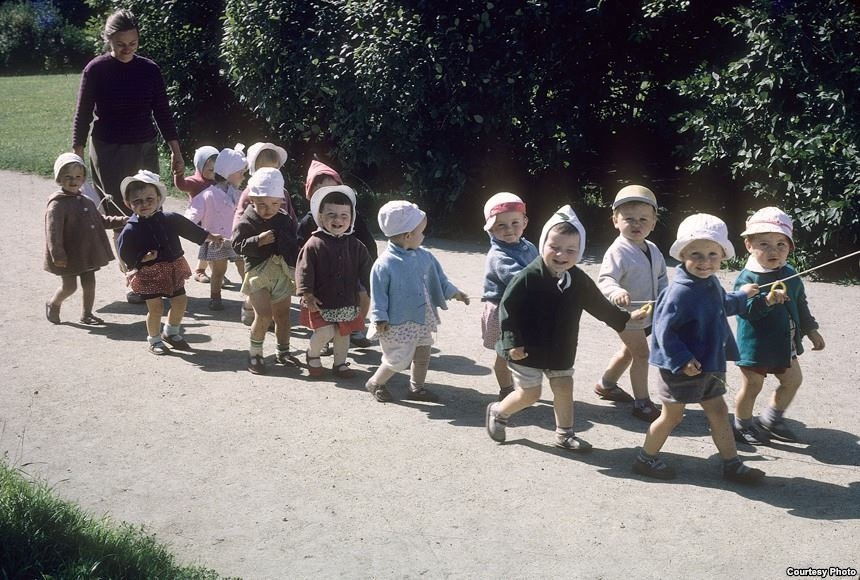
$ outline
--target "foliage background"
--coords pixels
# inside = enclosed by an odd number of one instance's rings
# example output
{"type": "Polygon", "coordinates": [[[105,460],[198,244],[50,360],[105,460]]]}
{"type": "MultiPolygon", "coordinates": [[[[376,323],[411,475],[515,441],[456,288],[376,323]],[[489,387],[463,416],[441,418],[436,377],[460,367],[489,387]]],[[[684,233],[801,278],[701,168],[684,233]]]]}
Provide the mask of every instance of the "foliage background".
{"type": "MultiPolygon", "coordinates": [[[[858,208],[858,96],[860,73],[858,3],[841,0],[763,0],[704,3],[675,0],[496,1],[354,0],[249,0],[181,1],[129,0],[122,3],[141,17],[141,54],[154,58],[163,68],[187,153],[204,142],[222,146],[262,139],[283,143],[292,155],[286,170],[293,191],[302,192],[303,175],[312,157],[331,163],[359,190],[368,211],[389,197],[409,197],[428,208],[436,233],[472,232],[486,197],[499,190],[514,190],[528,200],[534,228],[558,204],[571,202],[601,242],[612,238],[606,206],[619,187],[635,181],[653,188],[665,208],[655,241],[670,242],[677,223],[693,210],[718,213],[737,235],[748,212],[773,203],[795,216],[800,261],[823,260],[857,248],[860,235],[858,208]]],[[[117,1],[86,0],[84,33],[90,47],[99,46],[98,31],[117,1]]],[[[81,1],[25,3],[51,6],[81,23],[81,1]]]]}

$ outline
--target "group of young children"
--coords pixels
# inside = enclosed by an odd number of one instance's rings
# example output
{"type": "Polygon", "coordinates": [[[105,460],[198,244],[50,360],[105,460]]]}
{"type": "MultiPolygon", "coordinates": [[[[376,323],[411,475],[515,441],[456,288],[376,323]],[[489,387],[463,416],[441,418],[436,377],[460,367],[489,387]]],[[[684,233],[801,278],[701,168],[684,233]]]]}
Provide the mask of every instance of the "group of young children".
{"type": "MultiPolygon", "coordinates": [[[[496,353],[493,369],[499,388],[498,400],[486,406],[486,430],[493,441],[505,442],[508,418],[538,401],[545,375],[554,394],[555,444],[564,449],[587,452],[592,446],[573,432],[573,378],[581,315],[585,311],[618,332],[622,343],[593,390],[601,399],[632,404],[632,415],[650,424],[632,468],[636,473],[666,480],[676,473],[657,455],[689,403],[699,403],[707,416],[726,479],[751,484],[765,474],[740,462],[735,443],[768,444],[771,438],[792,442],[799,440],[782,419],[802,380],[798,359],[806,335],[816,351],[825,348],[800,280],[786,261],[793,246],[792,221],[783,211],[769,206],[751,215],[741,236],[750,256],[731,293],[723,290],[715,274],[734,251],[724,222],[708,213],[691,215],[681,223],[669,254],[680,262],[670,283],[663,255],[647,238],[657,224],[658,202],[650,189],[633,184],[619,191],[612,205],[612,223],[619,234],[604,256],[597,282],[576,266],[585,253],[586,229],[570,206],[560,207],[543,226],[537,247],[523,237],[528,221],[524,200],[507,191],[493,196],[484,205],[485,228],[490,240],[483,283],[482,344],[496,353]],[[743,374],[732,424],[725,402],[727,360],[736,360],[743,374]],[[769,373],[780,382],[766,409],[754,420],[753,405],[769,373]],[[660,407],[649,398],[648,365],[657,367],[660,407]],[[617,384],[629,367],[632,397],[617,384]],[[736,342],[726,317],[738,315],[736,342]]],[[[114,258],[104,230],[123,228],[116,241],[130,288],[146,302],[148,350],[157,355],[190,348],[180,332],[187,301],[184,284],[193,274],[183,255],[180,236],[200,245],[195,279],[211,284],[209,309],[222,310],[221,289],[229,261],[235,261],[245,299],[241,318],[250,325],[248,371],[265,375],[264,341],[272,323],[276,340],[274,365],[296,368],[303,365],[290,348],[292,296],[301,298],[300,322],[313,331],[303,362],[312,378],[324,375],[320,357],[331,342],[334,377],[353,378],[347,359],[350,337],[364,330],[366,317],[382,351],[382,361],[365,386],[378,402],[393,400],[386,383],[399,371],[411,369],[407,399],[435,402],[439,398],[424,386],[439,314],[451,298],[469,304],[469,297],[450,282],[436,258],[422,246],[428,216],[413,202],[389,201],[378,212],[378,223],[389,244],[379,258],[370,230],[356,210],[356,195],[332,168],[314,160],[305,185],[311,211],[299,221],[279,171],[288,158],[285,149],[270,143],[255,143],[244,157],[242,145],[231,148],[200,147],[194,154],[195,175],[173,177],[176,187],[190,194],[186,215],[161,210],[167,192],[158,175],[144,170],[123,179],[120,190],[131,217],[105,217],[81,191],[87,174],[82,158],[69,152],[58,157],[53,169],[60,190],[52,194],[47,205],[45,270],[60,276],[63,284],[46,304],[46,319],[58,325],[61,303],[75,291],[78,276],[83,290],[82,324],[104,324],[93,312],[96,271],[114,258]],[[164,297],[171,305],[162,329],[164,297]],[[246,170],[250,172],[246,189],[240,190],[246,170]]]]}

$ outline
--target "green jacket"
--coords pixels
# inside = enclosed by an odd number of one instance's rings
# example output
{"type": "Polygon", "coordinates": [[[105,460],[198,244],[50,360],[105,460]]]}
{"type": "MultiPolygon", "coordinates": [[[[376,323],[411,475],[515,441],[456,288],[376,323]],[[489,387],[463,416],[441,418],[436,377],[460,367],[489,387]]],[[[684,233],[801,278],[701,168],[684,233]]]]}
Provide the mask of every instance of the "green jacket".
{"type": "MultiPolygon", "coordinates": [[[[810,312],[803,284],[800,278],[795,278],[785,282],[789,300],[783,304],[767,305],[766,296],[771,288],[767,288],[757,295],[747,300],[746,309],[739,314],[737,320],[737,340],[740,356],[736,364],[740,366],[760,366],[776,368],[789,368],[791,364],[791,322],[793,320],[796,330],[794,341],[795,350],[798,355],[803,353],[802,338],[813,330],[818,329],[818,323],[810,312]]],[[[746,269],[742,270],[733,287],[738,290],[744,284],[752,283],[763,285],[788,277],[796,273],[792,266],[787,265],[775,272],[756,273],[746,269]]]]}
{"type": "Polygon", "coordinates": [[[529,367],[552,370],[564,370],[572,367],[575,359],[581,315],[584,310],[618,332],[622,331],[630,317],[629,313],[617,307],[606,299],[589,276],[577,267],[569,269],[572,281],[571,285],[562,292],[558,285],[559,279],[546,269],[542,259],[540,255],[512,278],[505,291],[499,307],[501,334],[496,346],[497,354],[507,360],[511,360],[507,351],[512,348],[523,346],[528,356],[514,363],[529,367]]]}

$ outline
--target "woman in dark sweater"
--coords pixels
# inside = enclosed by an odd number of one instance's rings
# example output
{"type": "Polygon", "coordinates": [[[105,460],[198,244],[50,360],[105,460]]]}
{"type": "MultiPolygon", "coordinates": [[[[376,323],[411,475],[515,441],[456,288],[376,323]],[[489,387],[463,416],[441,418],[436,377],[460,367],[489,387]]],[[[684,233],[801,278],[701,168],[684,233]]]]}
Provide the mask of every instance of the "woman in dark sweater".
{"type": "Polygon", "coordinates": [[[157,63],[136,54],[139,43],[138,21],[130,11],[122,9],[113,13],[107,18],[103,35],[110,51],[91,60],[82,73],[73,125],[73,151],[81,157],[89,136],[89,156],[92,180],[102,195],[114,200],[104,208],[109,215],[129,214],[122,200],[120,186],[121,180],[143,168],[159,174],[159,169],[156,126],[171,150],[171,166],[173,173],[183,173],[184,167],[176,127],[172,118],[163,78],[157,63]]]}

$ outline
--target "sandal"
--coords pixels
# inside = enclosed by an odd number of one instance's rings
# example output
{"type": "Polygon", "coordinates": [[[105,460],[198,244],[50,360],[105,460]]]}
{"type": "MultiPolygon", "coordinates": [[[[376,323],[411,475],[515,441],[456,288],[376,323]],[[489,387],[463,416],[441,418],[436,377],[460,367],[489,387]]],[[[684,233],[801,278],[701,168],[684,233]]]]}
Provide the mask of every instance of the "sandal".
{"type": "Polygon", "coordinates": [[[163,342],[159,341],[155,343],[149,345],[149,351],[153,354],[159,356],[168,354],[168,352],[163,342]]]}
{"type": "Polygon", "coordinates": [[[355,371],[349,368],[349,363],[340,363],[342,364],[335,365],[332,369],[333,374],[337,377],[347,379],[355,377],[355,371]]]}
{"type": "Polygon", "coordinates": [[[194,275],[194,280],[201,283],[210,283],[211,281],[210,277],[206,274],[205,270],[197,270],[194,275]]]}
{"type": "Polygon", "coordinates": [[[438,396],[430,391],[423,387],[417,390],[412,390],[410,389],[406,397],[407,400],[437,403],[439,400],[438,396]]]}
{"type": "Polygon", "coordinates": [[[311,357],[306,352],[306,365],[309,372],[309,376],[314,377],[318,377],[322,376],[323,372],[323,368],[321,364],[319,356],[315,357],[311,357]],[[310,361],[317,361],[319,366],[313,366],[310,361]]]}
{"type": "Polygon", "coordinates": [[[59,315],[60,311],[60,307],[54,305],[50,302],[45,302],[46,312],[46,316],[47,320],[53,324],[60,324],[61,322],[59,315]]]}
{"type": "Polygon", "coordinates": [[[275,365],[285,367],[296,368],[301,366],[299,359],[287,352],[281,353],[276,353],[275,358],[275,365]]]}
{"type": "Polygon", "coordinates": [[[384,385],[377,385],[373,383],[369,382],[365,385],[367,390],[371,393],[378,402],[389,402],[393,400],[390,393],[384,385]]]}
{"type": "Polygon", "coordinates": [[[87,325],[105,325],[104,321],[98,317],[97,317],[90,313],[82,315],[80,319],[80,323],[87,325]]]}

